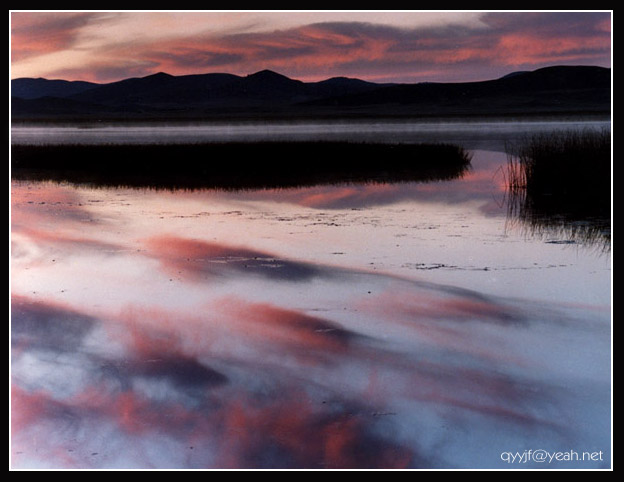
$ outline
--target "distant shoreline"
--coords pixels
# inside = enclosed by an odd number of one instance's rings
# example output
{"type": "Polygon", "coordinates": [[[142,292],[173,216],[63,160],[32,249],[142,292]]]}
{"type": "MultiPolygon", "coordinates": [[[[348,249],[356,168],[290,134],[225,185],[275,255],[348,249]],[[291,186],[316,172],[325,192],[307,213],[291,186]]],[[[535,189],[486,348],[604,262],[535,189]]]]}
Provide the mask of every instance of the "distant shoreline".
{"type": "Polygon", "coordinates": [[[303,124],[311,122],[374,122],[397,123],[414,122],[431,123],[476,122],[480,121],[489,122],[498,120],[507,122],[560,121],[610,121],[612,116],[611,111],[580,112],[576,111],[567,112],[520,112],[488,113],[477,112],[469,114],[435,113],[418,115],[397,113],[393,114],[376,115],[368,113],[335,114],[315,115],[311,114],[287,115],[276,113],[264,113],[252,114],[248,113],[195,116],[152,116],[134,117],[122,116],[82,117],[39,117],[11,118],[11,126],[48,125],[98,125],[102,124],[123,125],[159,124],[164,125],[204,124],[249,123],[299,123],[303,124]]]}

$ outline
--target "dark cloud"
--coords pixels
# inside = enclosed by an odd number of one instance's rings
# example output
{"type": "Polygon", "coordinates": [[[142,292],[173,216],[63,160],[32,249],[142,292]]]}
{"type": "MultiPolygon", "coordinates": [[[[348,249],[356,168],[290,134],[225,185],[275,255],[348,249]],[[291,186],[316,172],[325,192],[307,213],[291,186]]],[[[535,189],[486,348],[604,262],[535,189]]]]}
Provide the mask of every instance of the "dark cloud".
{"type": "Polygon", "coordinates": [[[557,37],[563,35],[573,35],[577,37],[586,37],[598,35],[610,35],[610,30],[605,30],[606,24],[610,23],[610,14],[606,12],[591,12],[522,12],[510,13],[500,12],[486,13],[482,18],[482,22],[490,27],[494,33],[498,35],[513,32],[538,32],[542,35],[557,37]]]}
{"type": "Polygon", "coordinates": [[[169,65],[185,68],[197,68],[199,72],[203,72],[205,68],[225,66],[236,64],[245,60],[244,56],[238,53],[218,52],[200,49],[186,49],[182,48],[172,52],[162,51],[164,52],[154,52],[150,54],[151,58],[169,65]]]}

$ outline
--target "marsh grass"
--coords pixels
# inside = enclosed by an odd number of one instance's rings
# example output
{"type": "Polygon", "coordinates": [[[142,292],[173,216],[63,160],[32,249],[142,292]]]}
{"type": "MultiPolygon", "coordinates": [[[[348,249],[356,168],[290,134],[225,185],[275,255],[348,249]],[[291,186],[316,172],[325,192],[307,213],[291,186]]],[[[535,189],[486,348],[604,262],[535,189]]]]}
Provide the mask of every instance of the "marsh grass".
{"type": "Polygon", "coordinates": [[[606,250],[610,244],[611,228],[611,135],[609,129],[598,130],[557,131],[528,137],[515,144],[506,146],[508,160],[505,173],[508,202],[508,213],[510,218],[519,220],[529,227],[532,234],[565,237],[571,242],[602,245],[606,250]]]}
{"type": "Polygon", "coordinates": [[[471,155],[461,147],[447,144],[383,144],[343,142],[267,142],[256,142],[176,144],[28,145],[12,145],[12,178],[18,180],[47,180],[99,186],[147,187],[161,189],[188,189],[213,188],[230,190],[284,187],[297,187],[331,183],[432,181],[459,178],[470,169],[471,155]]]}

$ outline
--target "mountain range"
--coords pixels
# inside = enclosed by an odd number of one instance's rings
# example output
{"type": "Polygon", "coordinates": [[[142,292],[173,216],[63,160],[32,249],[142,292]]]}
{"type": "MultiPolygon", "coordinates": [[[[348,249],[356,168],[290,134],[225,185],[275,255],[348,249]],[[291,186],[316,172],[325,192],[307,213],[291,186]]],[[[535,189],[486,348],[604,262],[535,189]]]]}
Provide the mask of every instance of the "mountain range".
{"type": "Polygon", "coordinates": [[[611,69],[591,66],[553,66],[532,71],[514,72],[497,79],[475,82],[451,83],[375,83],[352,78],[336,77],[318,82],[302,82],[269,70],[264,70],[247,76],[219,73],[176,76],[163,73],[102,84],[79,81],[51,80],[40,78],[20,78],[11,80],[11,120],[178,119],[208,119],[232,117],[332,117],[377,116],[406,117],[547,114],[608,114],[611,109],[611,69]]]}

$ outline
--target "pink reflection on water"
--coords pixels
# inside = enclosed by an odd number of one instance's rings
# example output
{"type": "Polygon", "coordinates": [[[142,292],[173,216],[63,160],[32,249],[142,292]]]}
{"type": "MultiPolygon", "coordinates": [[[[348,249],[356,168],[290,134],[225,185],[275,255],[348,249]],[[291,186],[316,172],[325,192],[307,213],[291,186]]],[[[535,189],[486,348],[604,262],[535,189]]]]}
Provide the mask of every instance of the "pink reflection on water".
{"type": "MultiPolygon", "coordinates": [[[[284,257],[287,235],[267,247],[260,233],[241,234],[242,221],[225,213],[249,201],[248,213],[256,214],[253,198],[269,203],[271,192],[242,194],[188,193],[179,195],[193,206],[179,208],[172,193],[167,218],[157,196],[135,195],[128,217],[104,207],[84,206],[91,194],[59,187],[49,198],[72,204],[69,216],[58,215],[48,204],[24,204],[27,192],[16,196],[14,243],[22,252],[12,296],[12,457],[15,467],[92,468],[290,468],[381,468],[470,466],[476,459],[494,467],[502,448],[484,445],[482,441],[495,439],[511,447],[538,442],[552,446],[605,439],[591,428],[603,425],[609,381],[596,375],[606,364],[598,356],[608,340],[591,310],[577,318],[471,290],[428,282],[426,270],[418,280],[367,269],[365,255],[353,265],[333,265],[326,261],[310,262],[304,249],[284,257]],[[88,275],[74,283],[75,295],[65,298],[53,290],[35,294],[29,290],[36,279],[59,285],[61,272],[66,278],[88,275]],[[214,218],[227,224],[217,237],[213,218],[187,220],[181,216],[200,209],[213,210],[214,218]],[[67,255],[57,268],[40,261],[59,251],[67,255]],[[35,258],[26,250],[32,243],[40,250],[35,258]],[[462,451],[471,451],[477,458],[461,459],[462,451]]],[[[346,187],[323,199],[323,189],[286,193],[292,204],[337,205],[348,199],[395,198],[401,187],[366,186],[360,191],[346,187]]]]}
{"type": "MultiPolygon", "coordinates": [[[[122,344],[124,357],[101,356],[85,343],[89,334],[81,332],[75,340],[76,353],[70,346],[45,348],[66,356],[82,356],[86,352],[93,363],[85,365],[90,374],[74,396],[19,386],[19,376],[13,394],[13,435],[20,458],[34,457],[56,467],[91,467],[141,464],[145,467],[179,466],[235,468],[256,467],[393,468],[424,465],[429,455],[391,434],[415,415],[428,419],[431,407],[441,416],[471,424],[472,412],[492,422],[527,427],[528,422],[557,433],[562,429],[531,413],[540,403],[551,404],[548,390],[537,396],[512,378],[478,366],[466,367],[474,354],[468,350],[462,363],[462,349],[439,343],[425,356],[414,342],[412,355],[399,350],[391,343],[358,334],[330,320],[266,303],[252,303],[240,298],[224,298],[208,305],[193,315],[148,308],[130,308],[95,322],[109,334],[109,342],[122,344]],[[96,429],[108,436],[85,441],[90,452],[99,454],[99,460],[74,453],[77,440],[96,429]],[[179,458],[158,460],[145,444],[164,439],[179,458]],[[30,439],[46,440],[33,455],[30,439]],[[397,410],[397,401],[412,406],[411,411],[397,410]],[[182,455],[193,449],[193,461],[182,455]]],[[[44,321],[46,309],[61,317],[61,307],[20,297],[22,316],[34,315],[44,321]]],[[[26,348],[15,356],[38,356],[39,350],[26,348]]],[[[407,329],[403,336],[420,338],[422,331],[407,329]]],[[[474,310],[467,310],[466,319],[474,317],[474,310]]],[[[453,308],[456,320],[460,308],[453,308]]]]}
{"type": "Polygon", "coordinates": [[[288,260],[275,254],[246,247],[194,239],[190,239],[169,235],[151,237],[143,242],[147,249],[147,254],[159,260],[165,272],[191,281],[204,281],[217,276],[231,274],[262,277],[287,281],[303,281],[322,274],[320,269],[309,263],[288,260]]]}
{"type": "Polygon", "coordinates": [[[92,221],[82,196],[71,187],[48,184],[13,183],[11,187],[11,213],[12,229],[15,230],[25,226],[30,226],[38,224],[50,225],[50,221],[65,223],[73,221],[78,222],[92,221]]]}

